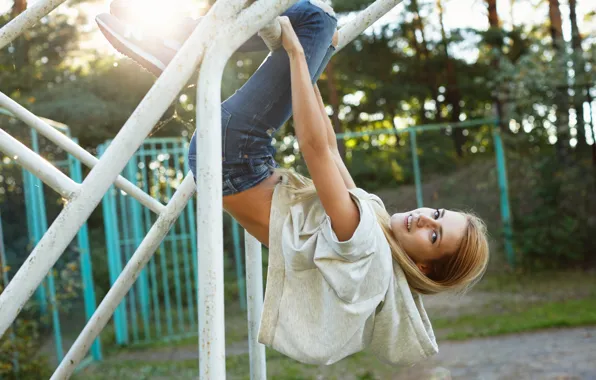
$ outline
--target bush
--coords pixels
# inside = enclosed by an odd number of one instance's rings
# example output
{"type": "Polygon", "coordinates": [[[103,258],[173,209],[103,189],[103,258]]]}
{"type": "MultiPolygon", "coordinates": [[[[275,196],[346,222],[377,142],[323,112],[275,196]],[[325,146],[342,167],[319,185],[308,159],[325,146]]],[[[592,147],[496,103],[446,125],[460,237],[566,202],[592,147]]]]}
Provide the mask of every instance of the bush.
{"type": "Polygon", "coordinates": [[[523,166],[526,171],[523,176],[529,194],[515,194],[514,201],[514,238],[521,265],[530,268],[540,269],[580,267],[584,268],[594,264],[593,254],[596,249],[596,244],[589,231],[596,231],[596,206],[594,201],[596,174],[590,162],[576,162],[566,165],[559,164],[552,154],[547,158],[536,159],[523,166]]]}
{"type": "MultiPolygon", "coordinates": [[[[41,345],[42,326],[38,319],[32,318],[36,315],[30,302],[21,313],[19,318],[13,325],[0,341],[0,379],[13,380],[35,379],[50,378],[52,371],[46,357],[37,353],[41,345]]],[[[0,284],[0,294],[3,288],[0,284]]]]}

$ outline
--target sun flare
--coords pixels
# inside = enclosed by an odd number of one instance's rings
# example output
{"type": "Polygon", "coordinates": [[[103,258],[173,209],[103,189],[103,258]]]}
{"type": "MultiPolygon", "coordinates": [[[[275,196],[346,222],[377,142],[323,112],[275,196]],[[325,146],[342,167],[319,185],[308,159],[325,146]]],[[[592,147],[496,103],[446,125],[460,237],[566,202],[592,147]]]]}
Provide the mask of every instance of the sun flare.
{"type": "Polygon", "coordinates": [[[110,6],[113,13],[120,17],[123,22],[130,24],[136,28],[156,34],[167,33],[175,31],[182,18],[187,17],[195,18],[205,13],[208,7],[207,1],[187,0],[177,0],[173,1],[155,0],[121,0],[112,2],[110,6]]]}

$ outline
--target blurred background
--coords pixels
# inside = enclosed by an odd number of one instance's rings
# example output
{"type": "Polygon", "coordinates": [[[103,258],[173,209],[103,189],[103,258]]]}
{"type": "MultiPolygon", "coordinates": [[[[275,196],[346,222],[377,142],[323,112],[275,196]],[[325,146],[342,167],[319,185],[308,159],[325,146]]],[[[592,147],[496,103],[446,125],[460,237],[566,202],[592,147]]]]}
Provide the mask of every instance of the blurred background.
{"type": "MultiPolygon", "coordinates": [[[[486,221],[491,237],[491,264],[483,281],[469,294],[426,297],[427,310],[433,322],[441,354],[413,368],[392,368],[365,351],[328,367],[302,365],[268,349],[268,377],[284,379],[447,379],[596,378],[593,353],[596,348],[596,75],[596,5],[593,0],[405,0],[334,57],[318,82],[346,162],[358,186],[380,195],[390,212],[411,210],[420,205],[473,211],[486,221]],[[505,204],[511,217],[503,219],[505,204]]],[[[90,153],[100,156],[154,82],[156,78],[113,49],[99,31],[93,17],[110,9],[108,0],[68,0],[0,52],[0,91],[73,138],[90,153]]],[[[125,263],[155,218],[124,194],[112,189],[87,223],[86,231],[72,244],[14,324],[10,333],[0,339],[0,379],[47,379],[125,263]]],[[[195,379],[197,363],[194,218],[191,204],[102,334],[75,379],[195,379]]],[[[64,201],[20,168],[11,157],[0,154],[0,215],[2,219],[1,290],[19,268],[49,223],[60,212],[64,201]]],[[[195,127],[196,74],[169,108],[123,174],[165,204],[187,171],[185,150],[195,127]]],[[[231,219],[225,219],[226,313],[227,370],[229,379],[249,378],[241,232],[231,219]]],[[[0,127],[78,180],[88,173],[77,161],[0,108],[0,127]]],[[[209,2],[190,0],[162,1],[144,1],[138,11],[155,34],[175,30],[179,15],[199,17],[210,8],[209,2]]],[[[228,63],[223,80],[223,99],[237,90],[266,57],[264,53],[236,53],[228,63]]],[[[278,162],[307,174],[289,121],[275,139],[278,162]]],[[[341,27],[356,15],[371,0],[332,0],[341,27]]],[[[34,4],[34,0],[0,0],[0,27],[34,4]]]]}

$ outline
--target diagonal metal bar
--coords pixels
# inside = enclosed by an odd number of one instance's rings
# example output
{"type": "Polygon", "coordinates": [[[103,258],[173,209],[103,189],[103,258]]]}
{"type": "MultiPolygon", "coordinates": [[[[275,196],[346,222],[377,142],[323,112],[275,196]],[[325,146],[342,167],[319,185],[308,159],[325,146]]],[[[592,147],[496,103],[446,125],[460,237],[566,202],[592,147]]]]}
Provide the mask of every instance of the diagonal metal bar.
{"type": "Polygon", "coordinates": [[[64,198],[70,200],[74,195],[80,186],[53,165],[3,130],[0,128],[0,150],[10,157],[57,192],[64,198]]]}
{"type": "Polygon", "coordinates": [[[189,173],[179,187],[170,201],[151,228],[123,270],[114,284],[104,298],[50,379],[65,379],[69,378],[90,349],[94,341],[110,319],[123,298],[134,284],[142,270],[147,264],[165,237],[184,209],[195,190],[193,176],[189,173]]]}
{"type": "MultiPolygon", "coordinates": [[[[99,160],[94,156],[62,133],[57,130],[0,91],[0,106],[4,107],[12,116],[17,118],[46,137],[60,147],[78,159],[85,165],[90,168],[94,167],[99,160]]],[[[136,199],[155,213],[158,214],[165,208],[161,203],[143,191],[123,177],[119,175],[115,181],[115,185],[136,199]]]]}
{"type": "Polygon", "coordinates": [[[27,29],[35,24],[43,17],[48,14],[59,5],[67,0],[40,0],[30,5],[27,10],[26,10],[12,20],[0,30],[0,49],[3,48],[15,39],[27,29]]]}
{"type": "Polygon", "coordinates": [[[377,0],[365,9],[360,12],[340,29],[339,34],[338,45],[336,49],[336,52],[342,49],[376,21],[396,6],[402,2],[402,0],[377,0]]]}
{"type": "Polygon", "coordinates": [[[83,182],[80,190],[65,207],[18,271],[11,282],[0,296],[0,337],[4,334],[47,273],[59,258],[82,225],[97,206],[103,196],[122,170],[130,158],[142,143],[152,128],[174,99],[190,77],[202,58],[206,45],[214,40],[219,32],[215,22],[221,14],[227,14],[226,6],[228,2],[224,0],[216,3],[166,69],[130,117],[97,164],[83,182]]]}

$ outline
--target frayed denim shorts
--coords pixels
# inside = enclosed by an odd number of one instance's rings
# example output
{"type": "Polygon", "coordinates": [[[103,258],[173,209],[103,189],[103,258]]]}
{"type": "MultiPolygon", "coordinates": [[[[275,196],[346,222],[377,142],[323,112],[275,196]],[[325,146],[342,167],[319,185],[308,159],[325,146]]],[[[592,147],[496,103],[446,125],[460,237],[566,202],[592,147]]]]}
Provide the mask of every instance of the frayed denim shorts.
{"type": "MultiPolygon", "coordinates": [[[[222,141],[222,173],[223,195],[231,195],[250,189],[270,177],[278,166],[274,158],[276,151],[272,144],[273,136],[292,114],[291,81],[289,59],[287,54],[282,47],[268,55],[264,62],[243,86],[233,95],[221,104],[222,141]]],[[[331,41],[337,27],[337,20],[331,8],[320,0],[301,0],[282,14],[288,17],[302,45],[313,83],[318,79],[335,51],[331,41]]],[[[191,170],[196,174],[196,132],[191,140],[188,158],[191,170]]]]}

